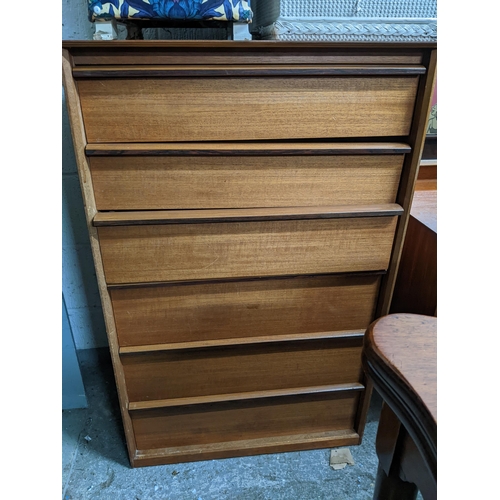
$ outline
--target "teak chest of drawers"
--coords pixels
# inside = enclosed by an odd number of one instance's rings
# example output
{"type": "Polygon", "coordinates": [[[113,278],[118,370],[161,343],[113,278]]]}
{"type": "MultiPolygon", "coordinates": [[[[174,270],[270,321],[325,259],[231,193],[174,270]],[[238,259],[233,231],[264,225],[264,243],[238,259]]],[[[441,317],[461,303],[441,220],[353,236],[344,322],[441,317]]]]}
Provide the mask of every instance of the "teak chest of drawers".
{"type": "Polygon", "coordinates": [[[388,312],[422,149],[436,65],[436,47],[432,44],[365,44],[259,42],[70,42],[63,42],[63,74],[80,179],[131,464],[141,466],[254,454],[360,444],[372,387],[364,379],[360,358],[364,331],[373,319],[388,312]]]}

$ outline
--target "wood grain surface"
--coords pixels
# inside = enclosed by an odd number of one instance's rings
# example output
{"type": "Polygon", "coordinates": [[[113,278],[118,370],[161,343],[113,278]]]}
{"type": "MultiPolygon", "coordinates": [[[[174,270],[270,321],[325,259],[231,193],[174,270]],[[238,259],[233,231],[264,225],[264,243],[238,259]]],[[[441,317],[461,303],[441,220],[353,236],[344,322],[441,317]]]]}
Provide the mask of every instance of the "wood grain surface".
{"type": "Polygon", "coordinates": [[[334,332],[317,332],[302,334],[271,335],[267,336],[239,337],[234,337],[222,339],[180,342],[127,346],[119,347],[120,354],[130,354],[160,352],[193,350],[217,347],[230,347],[260,344],[272,344],[281,342],[300,341],[327,339],[349,339],[362,338],[365,330],[359,329],[357,330],[349,330],[334,332]]]}
{"type": "Polygon", "coordinates": [[[107,284],[208,279],[230,277],[288,275],[345,272],[387,269],[397,217],[374,217],[370,218],[294,221],[194,224],[106,227],[98,228],[107,284]]]}
{"type": "Polygon", "coordinates": [[[393,314],[377,320],[368,328],[365,340],[367,360],[372,361],[382,370],[385,378],[389,378],[388,383],[392,387],[394,381],[396,390],[402,393],[408,391],[415,399],[415,403],[421,410],[429,413],[435,423],[437,423],[437,318],[427,316],[411,314],[393,314]]]}
{"type": "Polygon", "coordinates": [[[380,276],[320,276],[312,277],[235,282],[115,289],[110,290],[120,346],[127,346],[238,338],[288,335],[361,329],[365,330],[373,319],[380,280],[380,276]]]}
{"type": "Polygon", "coordinates": [[[366,156],[258,156],[198,156],[195,163],[191,156],[171,157],[89,157],[98,210],[135,210],[276,207],[395,203],[403,159],[403,155],[366,156]]]}
{"type": "Polygon", "coordinates": [[[423,224],[434,233],[437,234],[437,189],[419,189],[415,191],[410,212],[413,217],[423,224]]]}
{"type": "Polygon", "coordinates": [[[131,465],[149,465],[360,444],[373,382],[361,373],[361,333],[368,322],[388,311],[418,170],[436,64],[436,43],[297,43],[206,41],[114,41],[63,41],[64,78],[80,178],[131,465]]]}
{"type": "Polygon", "coordinates": [[[74,68],[73,72],[74,78],[114,78],[147,77],[248,77],[263,76],[267,77],[284,76],[354,76],[365,75],[369,76],[390,75],[414,75],[425,74],[426,68],[420,65],[407,66],[403,65],[315,65],[249,65],[145,65],[140,65],[123,65],[105,66],[101,65],[79,66],[74,68]]]}
{"type": "Polygon", "coordinates": [[[196,445],[201,453],[200,445],[234,441],[253,440],[263,438],[272,441],[272,437],[287,436],[293,442],[291,435],[295,435],[297,440],[302,436],[337,430],[348,431],[352,433],[353,419],[359,392],[344,394],[300,396],[253,401],[220,403],[216,405],[196,406],[196,410],[190,407],[183,407],[155,410],[133,411],[131,415],[139,450],[196,445]]]}
{"type": "Polygon", "coordinates": [[[232,457],[306,450],[346,446],[354,446],[360,444],[361,440],[359,434],[352,429],[341,429],[333,431],[298,433],[288,435],[268,436],[264,438],[244,439],[238,439],[234,441],[226,441],[196,445],[177,446],[168,448],[142,449],[137,451],[132,460],[133,467],[169,464],[184,462],[218,459],[232,457]]]}
{"type": "Polygon", "coordinates": [[[71,55],[67,50],[63,50],[62,57],[63,83],[64,87],[79,180],[82,194],[84,211],[99,292],[115,378],[119,403],[127,445],[129,460],[133,463],[136,447],[135,438],[132,427],[130,416],[127,410],[129,400],[126,392],[124,376],[118,353],[118,345],[112,307],[105,281],[97,230],[92,224],[92,220],[97,212],[93,190],[92,180],[88,162],[84,152],[87,142],[81,111],[79,95],[75,82],[72,77],[72,69],[74,62],[71,55]]]}
{"type": "Polygon", "coordinates": [[[425,63],[428,68],[427,74],[420,79],[410,133],[406,138],[411,146],[413,154],[405,156],[401,178],[400,186],[397,197],[397,201],[403,208],[405,212],[399,219],[394,241],[394,246],[388,272],[384,278],[381,287],[381,299],[376,314],[380,317],[389,313],[399,265],[408,223],[413,196],[420,164],[421,156],[425,141],[432,96],[435,88],[437,57],[437,50],[432,50],[425,55],[425,63]]]}
{"type": "Polygon", "coordinates": [[[414,195],[407,231],[390,311],[392,313],[412,313],[433,316],[437,315],[437,277],[438,273],[437,262],[437,190],[417,190],[414,195]]]}
{"type": "Polygon", "coordinates": [[[435,47],[435,43],[410,42],[400,43],[376,43],[308,42],[244,41],[187,41],[158,41],[144,40],[139,43],[133,40],[121,41],[113,41],[113,45],[97,41],[78,41],[68,40],[63,42],[63,47],[70,49],[74,57],[76,67],[83,65],[109,65],[164,64],[168,65],[183,64],[207,64],[207,58],[214,64],[328,64],[421,64],[423,50],[435,47]]]}
{"type": "Polygon", "coordinates": [[[93,225],[97,227],[172,224],[196,224],[267,221],[305,220],[352,218],[399,216],[403,214],[403,208],[397,204],[391,203],[387,204],[367,205],[340,205],[318,206],[246,208],[236,209],[205,209],[171,210],[116,211],[98,212],[93,219],[93,225]]]}
{"type": "Polygon", "coordinates": [[[170,143],[118,143],[88,144],[85,150],[86,156],[187,156],[191,157],[206,156],[306,156],[317,155],[321,156],[340,155],[395,155],[411,152],[411,146],[402,142],[357,142],[303,141],[283,142],[255,141],[253,142],[220,142],[208,143],[198,142],[180,143],[176,142],[170,143]]]}
{"type": "Polygon", "coordinates": [[[350,383],[335,384],[316,386],[309,386],[280,389],[249,391],[243,392],[202,396],[186,397],[171,399],[130,402],[129,407],[130,411],[155,409],[208,404],[224,402],[245,401],[290,396],[308,395],[326,393],[353,391],[363,392],[365,388],[361,383],[354,382],[350,383]]]}
{"type": "Polygon", "coordinates": [[[432,316],[437,314],[437,277],[438,273],[437,262],[437,234],[419,220],[412,216],[409,221],[406,236],[405,245],[402,253],[400,266],[394,290],[394,294],[390,309],[391,313],[412,313],[432,316]]]}
{"type": "Polygon", "coordinates": [[[169,399],[262,390],[283,389],[290,387],[301,387],[359,382],[362,373],[361,360],[361,350],[362,338],[350,338],[309,340],[305,341],[209,348],[196,350],[129,354],[121,356],[130,401],[143,401],[169,399]]]}
{"type": "Polygon", "coordinates": [[[383,136],[401,136],[409,133],[419,77],[341,77],[323,78],[307,77],[239,78],[235,82],[230,78],[207,78],[144,79],[83,79],[78,81],[83,116],[88,142],[98,143],[111,142],[150,142],[255,140],[383,136]]]}
{"type": "MultiPolygon", "coordinates": [[[[377,448],[383,450],[381,466],[389,477],[399,474],[402,479],[415,483],[427,499],[436,499],[437,479],[437,321],[435,317],[413,314],[392,314],[374,321],[367,330],[364,341],[362,357],[364,368],[386,404],[402,424],[398,436],[391,439],[391,435],[383,426],[379,441],[389,440],[389,444],[379,444],[377,448]],[[388,470],[384,470],[390,458],[392,462],[388,470]],[[395,450],[391,459],[391,447],[395,450]]],[[[383,485],[388,483],[384,475],[380,473],[377,482],[383,485]]]]}

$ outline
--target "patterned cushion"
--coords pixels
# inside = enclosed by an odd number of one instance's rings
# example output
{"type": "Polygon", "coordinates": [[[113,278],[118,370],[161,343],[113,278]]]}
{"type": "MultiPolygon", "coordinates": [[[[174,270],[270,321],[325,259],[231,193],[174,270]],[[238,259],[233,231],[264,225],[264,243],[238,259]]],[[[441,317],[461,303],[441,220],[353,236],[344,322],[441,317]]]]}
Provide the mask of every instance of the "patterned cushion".
{"type": "Polygon", "coordinates": [[[250,23],[252,19],[252,13],[248,0],[88,0],[90,21],[113,19],[152,19],[159,20],[163,19],[176,20],[210,20],[243,22],[250,23]]]}

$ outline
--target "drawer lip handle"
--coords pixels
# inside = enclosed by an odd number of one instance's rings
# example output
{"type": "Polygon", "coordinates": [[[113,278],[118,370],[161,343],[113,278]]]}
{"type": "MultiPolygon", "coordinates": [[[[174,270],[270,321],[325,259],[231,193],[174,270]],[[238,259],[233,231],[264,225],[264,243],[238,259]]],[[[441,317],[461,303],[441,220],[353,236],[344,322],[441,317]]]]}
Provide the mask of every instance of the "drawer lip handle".
{"type": "Polygon", "coordinates": [[[220,278],[180,280],[145,282],[119,283],[107,283],[107,290],[114,290],[136,288],[169,287],[187,286],[211,283],[224,283],[273,280],[283,280],[322,277],[371,277],[384,276],[388,270],[380,269],[378,270],[357,271],[324,273],[300,274],[281,275],[228,277],[220,278]]]}
{"type": "Polygon", "coordinates": [[[388,203],[390,204],[368,205],[305,207],[222,209],[170,210],[98,212],[94,217],[93,222],[94,227],[147,225],[186,224],[248,222],[326,219],[376,217],[399,216],[403,214],[404,210],[398,203],[388,203]]]}
{"type": "Polygon", "coordinates": [[[232,402],[280,397],[299,396],[339,393],[360,392],[365,389],[364,384],[356,383],[335,384],[326,386],[313,386],[297,388],[283,389],[277,389],[261,391],[238,393],[204,396],[170,399],[132,402],[128,402],[128,411],[134,411],[183,406],[228,402],[232,402]]]}
{"type": "Polygon", "coordinates": [[[394,155],[410,153],[412,149],[410,145],[402,142],[368,142],[339,142],[335,143],[305,142],[296,142],[291,144],[275,142],[229,143],[224,142],[214,143],[118,143],[87,144],[85,151],[86,156],[199,156],[319,156],[342,155],[394,155]]]}
{"type": "Polygon", "coordinates": [[[119,348],[119,355],[145,354],[163,351],[171,351],[195,349],[203,349],[231,347],[275,343],[279,342],[284,343],[294,343],[303,341],[307,342],[314,341],[341,341],[349,340],[354,342],[361,341],[364,337],[365,329],[359,329],[357,330],[351,330],[332,332],[323,332],[300,334],[278,335],[273,336],[249,337],[233,338],[204,341],[198,341],[156,344],[129,346],[123,346],[119,348]]]}
{"type": "Polygon", "coordinates": [[[124,78],[185,77],[197,78],[224,77],[303,77],[311,76],[315,77],[384,76],[407,76],[424,75],[427,71],[424,65],[385,65],[367,64],[363,65],[349,64],[332,64],[304,65],[300,64],[278,65],[217,65],[211,64],[206,66],[192,65],[142,65],[80,66],[74,67],[72,72],[75,79],[82,78],[124,78]]]}

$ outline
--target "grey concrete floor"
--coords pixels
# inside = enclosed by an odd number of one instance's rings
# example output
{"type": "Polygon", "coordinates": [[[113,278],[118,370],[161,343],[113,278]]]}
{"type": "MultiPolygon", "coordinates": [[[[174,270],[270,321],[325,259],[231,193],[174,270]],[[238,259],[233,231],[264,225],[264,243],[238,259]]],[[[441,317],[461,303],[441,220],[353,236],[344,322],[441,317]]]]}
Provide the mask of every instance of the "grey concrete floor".
{"type": "Polygon", "coordinates": [[[368,500],[372,498],[377,466],[375,439],[381,405],[381,398],[375,392],[372,399],[362,445],[349,447],[356,464],[341,470],[333,470],[329,464],[330,449],[274,454],[131,469],[129,464],[109,355],[107,349],[79,351],[80,362],[89,405],[87,409],[69,410],[63,411],[62,422],[63,440],[62,499],[67,500],[104,499],[121,500],[288,500],[293,499],[316,500],[368,500]]]}

